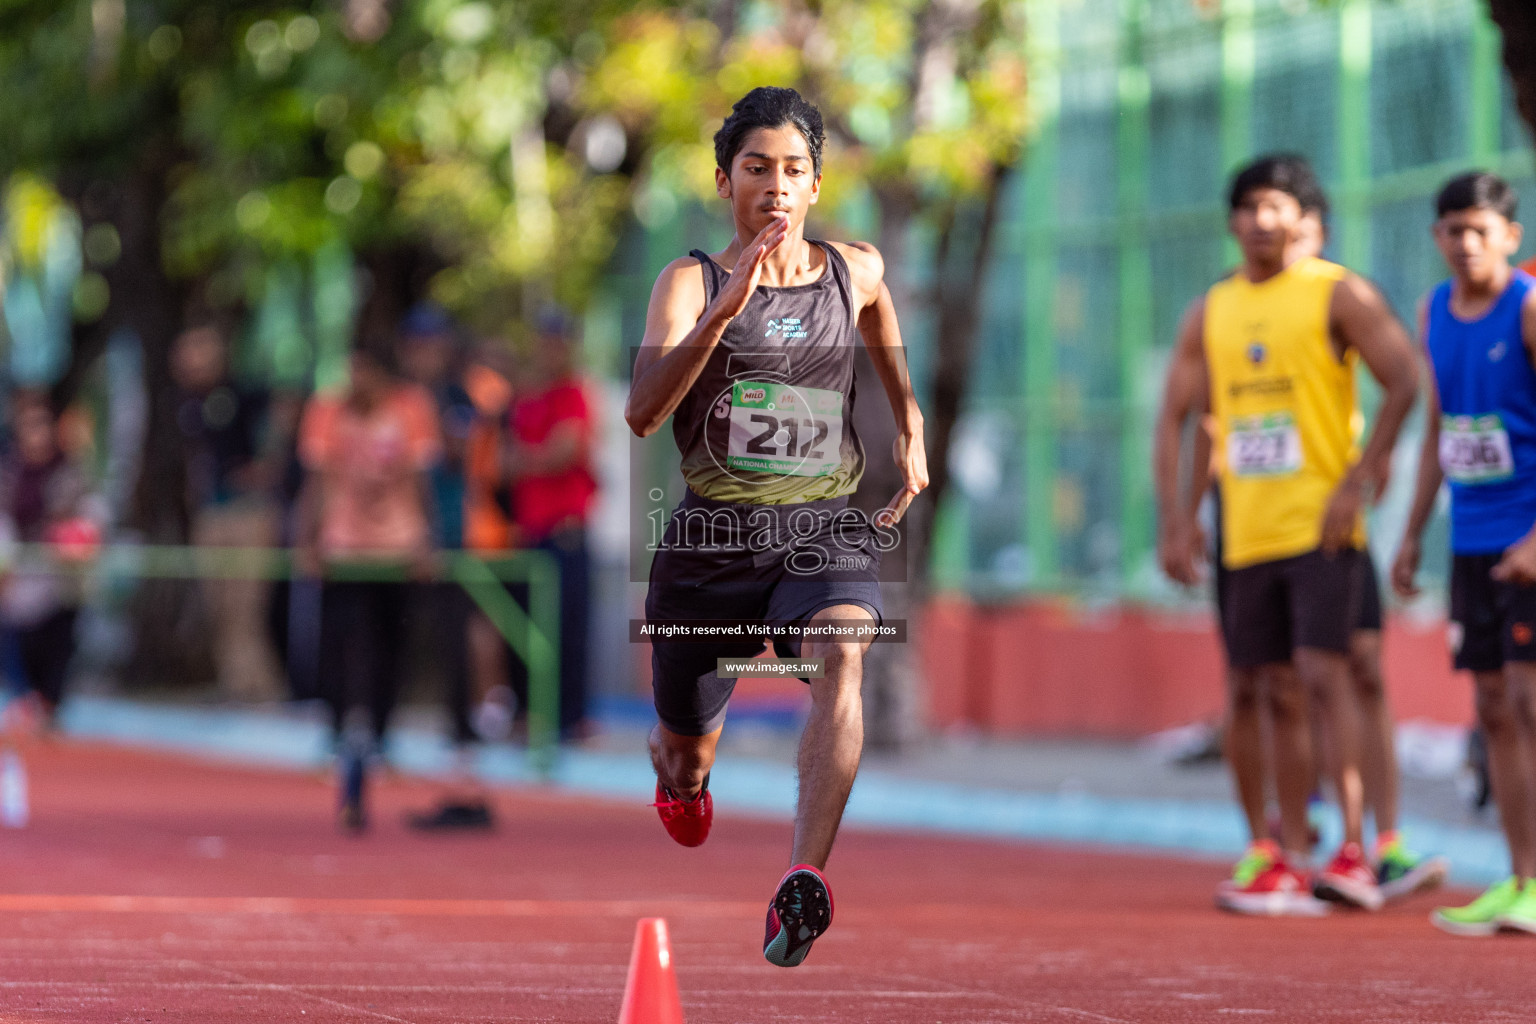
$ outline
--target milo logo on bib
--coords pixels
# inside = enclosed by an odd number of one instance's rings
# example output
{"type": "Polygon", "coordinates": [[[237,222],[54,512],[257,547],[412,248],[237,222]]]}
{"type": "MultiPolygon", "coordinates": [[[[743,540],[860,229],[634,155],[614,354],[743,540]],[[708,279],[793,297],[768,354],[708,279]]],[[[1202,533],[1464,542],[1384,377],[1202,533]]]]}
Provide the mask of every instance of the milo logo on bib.
{"type": "Polygon", "coordinates": [[[843,428],[843,395],[837,391],[769,382],[736,382],[732,386],[728,447],[726,465],[730,469],[812,477],[828,475],[840,465],[843,428]]]}

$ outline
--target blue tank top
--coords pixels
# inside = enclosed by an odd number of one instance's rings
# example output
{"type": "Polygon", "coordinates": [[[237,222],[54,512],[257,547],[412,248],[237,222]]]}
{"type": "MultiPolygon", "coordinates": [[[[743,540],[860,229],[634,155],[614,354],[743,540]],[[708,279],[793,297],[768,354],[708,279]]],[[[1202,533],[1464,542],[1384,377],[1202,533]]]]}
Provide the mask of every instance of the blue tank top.
{"type": "Polygon", "coordinates": [[[1522,306],[1536,279],[1517,269],[1505,291],[1479,320],[1461,321],[1450,310],[1452,281],[1443,282],[1432,294],[1429,305],[1426,342],[1441,403],[1440,460],[1451,490],[1451,549],[1458,554],[1498,553],[1528,534],[1536,523],[1536,375],[1524,344],[1521,321],[1522,306]]]}

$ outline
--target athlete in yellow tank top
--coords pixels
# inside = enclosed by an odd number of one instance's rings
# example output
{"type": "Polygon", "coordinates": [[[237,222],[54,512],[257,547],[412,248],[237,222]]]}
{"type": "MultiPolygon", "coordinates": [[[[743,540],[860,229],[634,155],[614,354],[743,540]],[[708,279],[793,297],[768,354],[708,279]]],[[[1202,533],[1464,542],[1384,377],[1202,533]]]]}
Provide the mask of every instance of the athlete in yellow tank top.
{"type": "MultiPolygon", "coordinates": [[[[1329,313],[1334,289],[1349,273],[1342,267],[1318,258],[1304,258],[1257,284],[1241,271],[1212,287],[1206,295],[1202,333],[1210,380],[1211,421],[1222,463],[1223,559],[1229,569],[1301,554],[1321,547],[1324,514],[1335,491],[1359,456],[1355,433],[1358,412],[1354,377],[1358,356],[1352,347],[1340,356],[1329,333],[1329,313]]],[[[1350,541],[1356,549],[1365,547],[1364,517],[1357,515],[1350,541]]]]}
{"type": "Polygon", "coordinates": [[[1343,268],[1303,254],[1296,245],[1308,217],[1326,209],[1326,199],[1309,165],[1295,156],[1261,158],[1235,175],[1229,194],[1229,227],[1244,256],[1239,271],[1193,304],[1180,328],[1155,437],[1160,562],[1171,577],[1186,584],[1196,582],[1197,533],[1181,481],[1189,420],[1210,413],[1222,462],[1225,592],[1222,632],[1228,656],[1232,705],[1266,698],[1273,729],[1282,848],[1278,858],[1249,882],[1221,890],[1220,904],[1241,913],[1320,913],[1309,878],[1298,866],[1309,854],[1306,802],[1313,783],[1307,705],[1316,703],[1327,726],[1345,830],[1345,844],[1316,880],[1320,890],[1373,910],[1384,900],[1363,850],[1362,728],[1347,659],[1362,569],[1362,508],[1384,485],[1393,443],[1416,394],[1416,368],[1407,335],[1373,288],[1343,268]],[[1357,357],[1383,385],[1383,402],[1364,450],[1356,450],[1354,370],[1357,357]]]}

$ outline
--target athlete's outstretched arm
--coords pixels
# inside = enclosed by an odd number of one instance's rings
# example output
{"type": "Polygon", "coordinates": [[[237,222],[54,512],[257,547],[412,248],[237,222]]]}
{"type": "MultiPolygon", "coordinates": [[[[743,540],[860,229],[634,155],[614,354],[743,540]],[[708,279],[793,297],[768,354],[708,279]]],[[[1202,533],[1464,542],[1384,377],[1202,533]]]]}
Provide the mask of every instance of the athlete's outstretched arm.
{"type": "MultiPolygon", "coordinates": [[[[1158,543],[1159,561],[1165,573],[1181,584],[1191,585],[1198,581],[1196,539],[1192,503],[1180,492],[1179,483],[1185,425],[1191,417],[1202,414],[1209,403],[1209,376],[1203,339],[1204,299],[1199,299],[1189,306],[1182,321],[1165,382],[1164,395],[1155,426],[1153,471],[1159,523],[1158,543]]],[[[1205,470],[1196,466],[1196,475],[1204,474],[1205,470]]]]}
{"type": "MultiPolygon", "coordinates": [[[[1391,568],[1391,581],[1395,592],[1405,598],[1412,598],[1421,593],[1415,582],[1421,558],[1421,538],[1432,512],[1443,478],[1443,472],[1439,459],[1439,445],[1441,410],[1435,378],[1432,371],[1424,374],[1424,390],[1426,401],[1424,431],[1421,445],[1413,497],[1403,535],[1391,568]]],[[[1423,337],[1424,311],[1420,309],[1420,332],[1423,337]]]]}
{"type": "Polygon", "coordinates": [[[892,525],[900,521],[910,503],[929,483],[923,434],[923,419],[912,389],[893,301],[884,282],[880,281],[873,301],[863,308],[858,321],[860,334],[889,400],[898,427],[894,456],[903,476],[904,488],[886,507],[885,523],[892,525]]]}
{"type": "MultiPolygon", "coordinates": [[[[1532,530],[1516,544],[1507,549],[1500,561],[1490,572],[1494,579],[1519,585],[1536,584],[1536,524],[1532,530]]],[[[1522,331],[1525,349],[1528,356],[1536,366],[1536,290],[1526,295],[1521,314],[1522,331]]]]}
{"type": "Polygon", "coordinates": [[[1416,398],[1418,374],[1412,346],[1405,330],[1379,293],[1362,278],[1350,274],[1333,288],[1329,317],[1332,334],[1344,348],[1354,348],[1382,388],[1383,395],[1374,426],[1358,462],[1352,467],[1336,490],[1324,515],[1321,548],[1330,553],[1349,546],[1361,508],[1367,500],[1378,500],[1389,479],[1391,454],[1403,423],[1416,398]]]}
{"type": "Polygon", "coordinates": [[[645,337],[635,363],[625,417],[632,430],[641,437],[650,436],[666,422],[696,380],[729,322],[741,313],[759,283],[764,260],[786,237],[790,218],[776,215],[742,251],[726,284],[706,308],[702,272],[694,258],[681,258],[668,265],[656,281],[648,308],[645,337]]]}

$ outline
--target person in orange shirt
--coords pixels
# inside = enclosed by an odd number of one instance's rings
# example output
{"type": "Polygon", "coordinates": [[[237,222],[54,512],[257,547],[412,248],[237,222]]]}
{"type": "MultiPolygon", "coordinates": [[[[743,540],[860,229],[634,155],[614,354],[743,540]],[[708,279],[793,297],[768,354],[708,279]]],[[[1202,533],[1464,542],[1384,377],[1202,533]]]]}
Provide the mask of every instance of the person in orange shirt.
{"type": "MultiPolygon", "coordinates": [[[[316,395],[305,409],[299,435],[299,454],[307,476],[300,498],[298,567],[301,574],[322,575],[327,568],[350,564],[403,568],[416,580],[430,574],[433,557],[428,473],[440,455],[440,441],[432,398],[421,388],[398,379],[390,353],[359,347],[351,354],[349,383],[344,393],[316,395]]],[[[322,667],[322,693],[330,707],[333,732],[339,742],[351,707],[366,706],[371,742],[369,757],[376,758],[395,706],[404,666],[403,647],[412,584],[393,581],[325,579],[322,586],[322,656],[332,660],[322,667]]],[[[366,824],[360,802],[342,807],[342,825],[357,830],[366,824]]]]}

